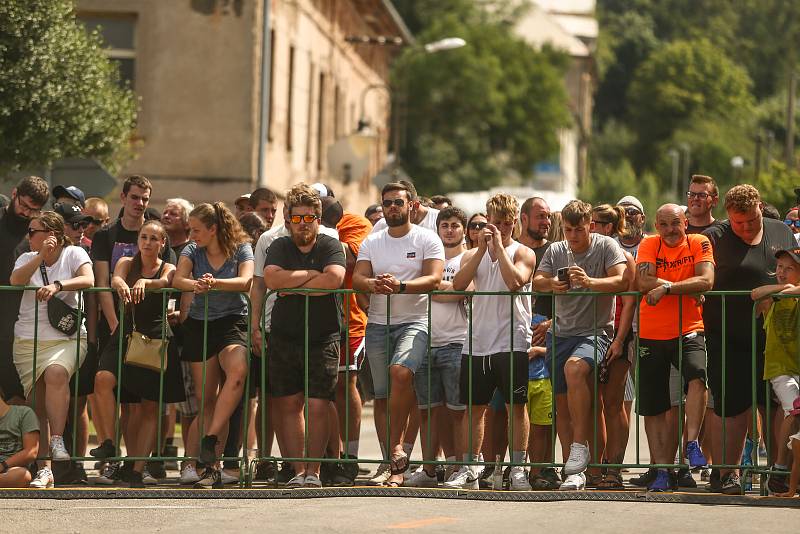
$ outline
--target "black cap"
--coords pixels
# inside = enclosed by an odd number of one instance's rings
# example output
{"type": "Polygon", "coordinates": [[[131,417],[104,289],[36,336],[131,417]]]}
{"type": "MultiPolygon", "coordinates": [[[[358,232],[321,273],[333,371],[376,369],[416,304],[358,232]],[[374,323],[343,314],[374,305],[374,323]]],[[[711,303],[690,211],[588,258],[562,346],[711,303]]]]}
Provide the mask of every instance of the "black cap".
{"type": "Polygon", "coordinates": [[[791,249],[783,249],[776,252],[775,257],[778,258],[784,254],[788,255],[796,262],[800,264],[800,247],[796,247],[791,249]]]}
{"type": "Polygon", "coordinates": [[[90,222],[93,218],[89,215],[83,214],[80,206],[76,204],[62,203],[54,204],[54,211],[63,217],[66,223],[74,223],[82,221],[90,222]]]}
{"type": "Polygon", "coordinates": [[[53,190],[53,197],[57,199],[57,198],[66,196],[71,198],[80,204],[81,208],[85,206],[85,195],[82,190],[74,186],[69,186],[57,185],[53,190]]]}

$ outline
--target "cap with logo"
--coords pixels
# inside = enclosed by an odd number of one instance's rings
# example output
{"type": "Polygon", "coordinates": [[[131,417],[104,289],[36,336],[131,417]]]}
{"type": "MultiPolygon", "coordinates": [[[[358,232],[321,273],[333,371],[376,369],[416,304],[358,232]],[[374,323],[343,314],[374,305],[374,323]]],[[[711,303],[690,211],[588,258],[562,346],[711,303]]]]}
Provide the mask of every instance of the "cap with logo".
{"type": "Polygon", "coordinates": [[[621,198],[617,203],[617,205],[622,206],[630,206],[636,208],[641,214],[645,213],[642,203],[635,197],[630,195],[628,195],[621,198]]]}
{"type": "Polygon", "coordinates": [[[85,195],[82,190],[74,186],[67,186],[57,185],[53,190],[53,197],[57,199],[61,197],[67,197],[71,198],[79,203],[81,207],[85,207],[85,195]]]}
{"type": "Polygon", "coordinates": [[[60,215],[68,223],[75,223],[83,221],[90,222],[93,220],[92,216],[83,214],[80,206],[78,205],[66,203],[56,203],[53,210],[60,215]]]}

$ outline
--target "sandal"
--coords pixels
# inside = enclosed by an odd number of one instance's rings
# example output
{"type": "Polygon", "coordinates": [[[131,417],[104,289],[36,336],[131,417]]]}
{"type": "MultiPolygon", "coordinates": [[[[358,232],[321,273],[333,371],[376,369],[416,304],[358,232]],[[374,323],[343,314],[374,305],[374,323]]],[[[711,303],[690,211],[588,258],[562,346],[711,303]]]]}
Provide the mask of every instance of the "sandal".
{"type": "Polygon", "coordinates": [[[601,474],[591,475],[593,474],[586,474],[586,487],[596,488],[600,486],[603,482],[603,475],[601,474]]]}
{"type": "Polygon", "coordinates": [[[390,460],[391,472],[392,475],[399,475],[403,473],[408,470],[409,465],[409,461],[408,457],[406,453],[402,451],[393,453],[390,460]]]}
{"type": "Polygon", "coordinates": [[[597,484],[597,489],[604,490],[625,490],[622,477],[619,471],[609,469],[606,475],[604,480],[597,484]]]}

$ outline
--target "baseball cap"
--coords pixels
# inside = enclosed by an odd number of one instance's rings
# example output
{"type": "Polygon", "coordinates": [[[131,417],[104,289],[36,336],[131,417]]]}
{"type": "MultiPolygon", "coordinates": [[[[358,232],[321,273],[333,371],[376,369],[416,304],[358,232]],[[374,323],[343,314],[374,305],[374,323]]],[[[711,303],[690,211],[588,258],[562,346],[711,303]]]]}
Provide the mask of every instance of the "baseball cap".
{"type": "Polygon", "coordinates": [[[328,197],[336,197],[332,189],[324,184],[318,182],[311,185],[311,187],[317,190],[321,198],[328,197]]]}
{"type": "Polygon", "coordinates": [[[244,193],[237,198],[233,204],[238,205],[241,201],[245,200],[249,201],[250,197],[251,197],[251,193],[244,193]]]}
{"type": "Polygon", "coordinates": [[[74,186],[67,186],[57,185],[53,190],[53,197],[57,199],[57,198],[66,196],[71,198],[78,202],[81,206],[81,207],[85,206],[85,196],[82,190],[74,186]]]}
{"type": "Polygon", "coordinates": [[[785,249],[779,250],[775,255],[776,259],[785,254],[790,256],[795,262],[800,263],[800,247],[796,247],[798,248],[785,249]]]}
{"type": "Polygon", "coordinates": [[[56,203],[54,207],[54,211],[63,217],[66,223],[74,223],[82,221],[91,222],[93,218],[89,215],[83,214],[80,206],[74,204],[64,203],[56,203]]]}
{"type": "Polygon", "coordinates": [[[794,400],[793,405],[793,409],[788,413],[791,415],[800,415],[800,396],[799,396],[794,400]]]}
{"type": "Polygon", "coordinates": [[[642,204],[635,196],[628,195],[621,198],[617,203],[617,205],[622,206],[631,206],[635,208],[640,211],[643,215],[645,212],[642,204]]]}

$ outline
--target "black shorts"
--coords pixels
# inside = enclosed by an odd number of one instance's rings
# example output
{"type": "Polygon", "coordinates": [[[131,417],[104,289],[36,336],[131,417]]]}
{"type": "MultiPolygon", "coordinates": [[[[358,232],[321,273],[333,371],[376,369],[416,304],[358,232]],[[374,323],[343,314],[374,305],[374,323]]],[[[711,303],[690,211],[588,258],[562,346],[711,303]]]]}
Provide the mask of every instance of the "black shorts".
{"type": "MultiPolygon", "coordinates": [[[[248,323],[247,316],[234,315],[208,321],[206,359],[216,356],[226,346],[237,345],[248,347],[248,323]]],[[[203,362],[204,321],[191,318],[187,318],[182,326],[184,338],[181,355],[182,361],[197,362],[203,362]]]]}
{"type": "MultiPolygon", "coordinates": [[[[305,393],[305,352],[304,343],[280,338],[272,334],[267,349],[267,368],[269,391],[273,398],[305,393]]],[[[338,375],[340,341],[337,339],[319,343],[308,343],[308,397],[335,401],[335,392],[338,375]]]]}
{"type": "Polygon", "coordinates": [[[506,400],[511,399],[512,404],[527,404],[528,366],[528,353],[520,351],[513,351],[513,388],[511,381],[512,360],[508,352],[504,352],[486,356],[470,356],[462,353],[460,376],[460,404],[488,405],[493,397],[495,389],[499,389],[506,400]],[[470,366],[472,370],[472,397],[470,401],[469,392],[470,366]]]}
{"type": "MultiPolygon", "coordinates": [[[[720,416],[731,417],[741,414],[753,406],[753,363],[752,340],[749,335],[738,338],[729,335],[726,341],[724,366],[725,392],[723,397],[723,372],[722,337],[719,333],[715,335],[707,329],[708,365],[709,385],[715,400],[714,411],[716,415],[720,416]]],[[[755,368],[756,405],[766,405],[766,396],[772,392],[768,381],[763,380],[764,372],[764,361],[765,337],[762,329],[757,328],[755,368]]]]}
{"type": "MultiPolygon", "coordinates": [[[[679,339],[657,340],[640,338],[639,347],[639,395],[638,414],[645,416],[654,416],[667,412],[671,407],[671,399],[669,386],[670,366],[679,367],[679,339]]],[[[705,337],[702,333],[692,333],[683,335],[683,358],[680,366],[686,391],[690,381],[700,379],[707,386],[707,357],[705,337]]]]}
{"type": "Polygon", "coordinates": [[[94,392],[94,386],[95,376],[98,368],[99,352],[97,343],[87,343],[87,352],[83,362],[76,373],[69,380],[71,396],[86,396],[94,392]],[[77,394],[75,386],[76,380],[78,381],[77,394]]]}

